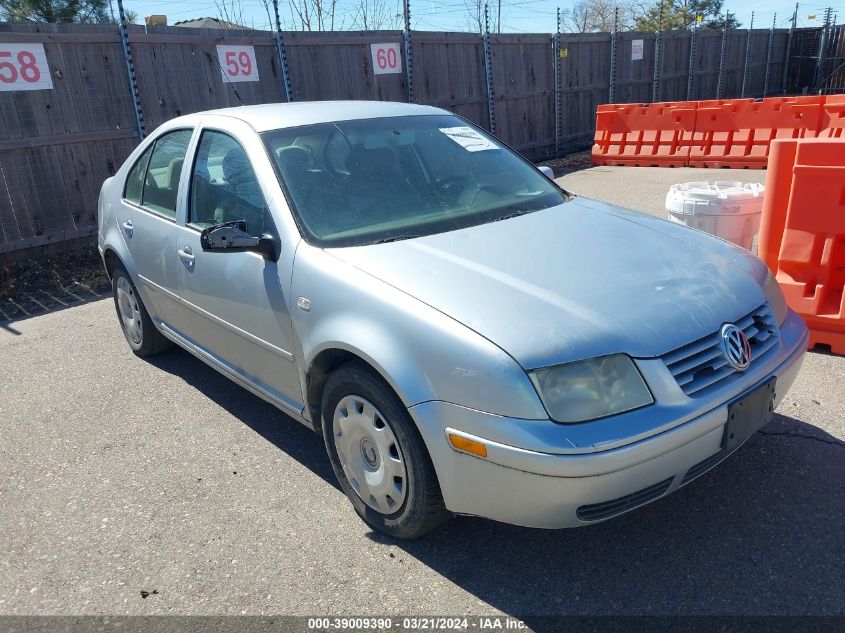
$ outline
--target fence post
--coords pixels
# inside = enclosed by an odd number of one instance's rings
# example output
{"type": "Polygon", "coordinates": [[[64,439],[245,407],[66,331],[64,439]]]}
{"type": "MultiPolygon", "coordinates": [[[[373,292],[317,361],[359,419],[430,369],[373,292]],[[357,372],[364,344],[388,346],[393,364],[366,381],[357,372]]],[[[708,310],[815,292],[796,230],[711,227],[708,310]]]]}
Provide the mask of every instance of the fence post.
{"type": "Polygon", "coordinates": [[[610,49],[610,65],[609,88],[609,103],[615,103],[616,65],[618,30],[618,18],[619,8],[617,4],[615,9],[613,30],[611,34],[610,49]]]}
{"type": "Polygon", "coordinates": [[[660,99],[660,71],[662,62],[661,55],[661,37],[663,13],[663,0],[661,0],[659,6],[658,29],[655,34],[654,65],[653,81],[652,102],[658,102],[660,99]]]}
{"type": "Polygon", "coordinates": [[[726,11],[722,30],[720,55],[719,70],[717,88],[717,99],[722,99],[724,91],[724,74],[726,61],[727,33],[728,19],[730,14],[726,11]]]}
{"type": "Polygon", "coordinates": [[[282,36],[279,11],[278,4],[278,0],[273,0],[273,5],[275,16],[275,41],[280,67],[280,73],[282,80],[283,88],[287,102],[293,102],[292,93],[289,78],[288,68],[282,36]]]}
{"type": "Polygon", "coordinates": [[[405,56],[405,76],[407,97],[407,101],[411,104],[414,100],[413,93],[412,58],[411,49],[411,33],[410,10],[410,0],[403,0],[403,13],[404,21],[403,40],[405,56]]]}
{"type": "Polygon", "coordinates": [[[560,156],[561,126],[561,97],[560,74],[560,7],[557,7],[556,30],[553,40],[553,53],[554,57],[553,64],[554,77],[555,105],[554,113],[555,119],[555,157],[560,156]]]}
{"type": "Polygon", "coordinates": [[[484,11],[484,29],[482,38],[485,72],[485,78],[489,126],[489,131],[495,135],[495,123],[494,100],[493,87],[492,64],[489,35],[489,11],[488,4],[485,2],[484,11]]]}
{"type": "Polygon", "coordinates": [[[749,61],[751,50],[752,33],[753,29],[754,15],[755,11],[752,11],[750,25],[747,33],[743,74],[741,93],[741,98],[744,98],[746,94],[747,88],[749,69],[749,61]]]}
{"type": "Polygon", "coordinates": [[[687,101],[691,101],[693,97],[695,78],[697,36],[698,28],[697,18],[693,25],[693,29],[691,34],[689,60],[687,94],[687,101]]]}
{"type": "Polygon", "coordinates": [[[117,0],[119,15],[119,29],[123,53],[127,66],[128,78],[132,97],[138,135],[141,140],[145,137],[145,128],[139,94],[128,36],[127,22],[122,0],[117,0]]]}
{"type": "Polygon", "coordinates": [[[821,32],[818,50],[818,54],[813,82],[813,93],[820,92],[819,84],[822,71],[824,57],[826,53],[828,34],[831,18],[832,9],[829,7],[825,9],[824,25],[821,32]]]}
{"type": "Polygon", "coordinates": [[[772,26],[770,30],[767,49],[767,58],[763,94],[763,98],[767,97],[770,79],[771,66],[773,53],[773,43],[776,23],[777,17],[777,13],[775,13],[773,19],[772,26]]]}
{"type": "Polygon", "coordinates": [[[791,53],[791,49],[794,31],[797,25],[797,17],[799,4],[797,1],[796,3],[789,30],[785,55],[784,66],[782,78],[782,94],[786,94],[788,90],[787,84],[789,75],[789,66],[791,53]]]}

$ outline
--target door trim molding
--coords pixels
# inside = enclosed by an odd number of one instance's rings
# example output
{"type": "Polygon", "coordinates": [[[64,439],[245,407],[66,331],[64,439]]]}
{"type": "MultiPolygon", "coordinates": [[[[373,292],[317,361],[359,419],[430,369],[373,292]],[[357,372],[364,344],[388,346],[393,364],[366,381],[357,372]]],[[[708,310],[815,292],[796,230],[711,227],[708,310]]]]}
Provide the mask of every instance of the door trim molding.
{"type": "Polygon", "coordinates": [[[309,428],[313,428],[310,422],[305,419],[302,414],[304,409],[302,403],[294,402],[286,398],[268,386],[239,371],[215,355],[201,347],[158,319],[157,324],[163,335],[208,365],[250,392],[275,406],[309,428]]]}
{"type": "Polygon", "coordinates": [[[293,362],[295,357],[292,353],[262,339],[222,319],[161,286],[142,275],[138,275],[142,282],[152,289],[165,295],[169,298],[185,306],[198,314],[258,345],[276,354],[289,362],[293,362]]]}

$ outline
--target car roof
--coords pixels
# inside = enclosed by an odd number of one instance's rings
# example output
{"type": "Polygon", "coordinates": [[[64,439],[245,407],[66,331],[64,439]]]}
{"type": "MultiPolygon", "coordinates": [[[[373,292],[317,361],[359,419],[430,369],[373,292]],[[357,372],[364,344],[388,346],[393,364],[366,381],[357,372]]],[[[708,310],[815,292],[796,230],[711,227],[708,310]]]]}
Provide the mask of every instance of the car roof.
{"type": "Polygon", "coordinates": [[[313,101],[305,102],[277,103],[234,107],[200,112],[185,118],[206,115],[212,115],[230,117],[244,121],[258,132],[319,123],[360,119],[422,115],[451,114],[437,107],[396,102],[376,101],[313,101]]]}

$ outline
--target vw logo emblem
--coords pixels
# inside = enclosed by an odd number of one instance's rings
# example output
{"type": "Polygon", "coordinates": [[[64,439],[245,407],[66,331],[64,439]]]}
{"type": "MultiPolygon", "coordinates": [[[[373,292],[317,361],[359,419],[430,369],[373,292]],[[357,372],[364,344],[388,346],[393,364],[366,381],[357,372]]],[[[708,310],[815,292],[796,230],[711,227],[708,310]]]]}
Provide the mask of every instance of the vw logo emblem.
{"type": "Polygon", "coordinates": [[[726,324],[722,327],[721,334],[723,355],[731,366],[737,370],[743,371],[749,367],[751,360],[751,353],[749,340],[743,331],[733,324],[726,324]]]}

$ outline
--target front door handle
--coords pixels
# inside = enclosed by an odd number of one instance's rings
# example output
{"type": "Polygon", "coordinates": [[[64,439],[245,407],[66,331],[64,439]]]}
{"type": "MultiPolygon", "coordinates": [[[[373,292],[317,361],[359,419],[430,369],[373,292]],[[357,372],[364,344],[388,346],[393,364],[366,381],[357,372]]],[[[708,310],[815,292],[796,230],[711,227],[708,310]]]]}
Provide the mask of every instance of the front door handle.
{"type": "Polygon", "coordinates": [[[195,257],[190,246],[185,246],[185,247],[177,251],[178,256],[186,263],[190,265],[194,263],[195,257]]]}

